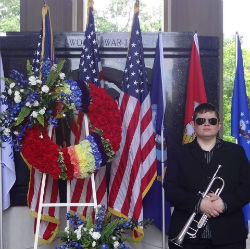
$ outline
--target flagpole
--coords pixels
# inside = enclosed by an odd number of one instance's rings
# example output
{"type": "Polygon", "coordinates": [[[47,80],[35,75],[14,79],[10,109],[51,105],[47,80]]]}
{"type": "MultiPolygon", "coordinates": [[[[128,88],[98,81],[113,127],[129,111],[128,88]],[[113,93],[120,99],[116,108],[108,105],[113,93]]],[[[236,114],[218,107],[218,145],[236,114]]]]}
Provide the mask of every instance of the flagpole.
{"type": "MultiPolygon", "coordinates": [[[[237,70],[237,66],[238,54],[238,41],[239,37],[238,36],[238,32],[236,32],[235,37],[235,50],[236,48],[235,53],[235,72],[237,70]]],[[[238,140],[236,137],[236,144],[238,144],[238,140]]]]}
{"type": "Polygon", "coordinates": [[[163,131],[164,131],[164,127],[162,125],[161,132],[161,170],[162,176],[161,174],[162,182],[162,248],[165,249],[166,244],[165,241],[165,191],[163,187],[164,177],[164,139],[163,141],[164,136],[163,131]]]}
{"type": "Polygon", "coordinates": [[[1,200],[3,200],[2,196],[3,198],[2,185],[2,148],[0,148],[0,158],[1,162],[0,169],[0,178],[1,182],[0,187],[0,248],[3,248],[3,201],[1,200]]]}

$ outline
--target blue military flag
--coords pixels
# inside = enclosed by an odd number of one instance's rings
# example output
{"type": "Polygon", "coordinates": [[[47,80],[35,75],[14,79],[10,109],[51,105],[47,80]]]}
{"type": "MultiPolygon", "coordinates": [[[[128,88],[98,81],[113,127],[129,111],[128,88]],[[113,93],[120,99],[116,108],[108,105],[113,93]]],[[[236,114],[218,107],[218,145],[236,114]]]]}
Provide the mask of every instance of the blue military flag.
{"type": "MultiPolygon", "coordinates": [[[[156,133],[156,139],[157,167],[157,177],[148,193],[145,197],[143,202],[144,214],[145,218],[149,218],[154,220],[155,226],[162,230],[163,225],[162,210],[162,190],[163,178],[166,168],[167,157],[166,134],[164,117],[166,105],[166,84],[164,70],[164,61],[162,39],[162,34],[160,31],[158,37],[153,68],[151,90],[150,96],[151,94],[152,111],[153,121],[156,133]]],[[[170,220],[171,215],[169,202],[165,201],[165,230],[166,234],[168,231],[170,220]]]]}
{"type": "MultiPolygon", "coordinates": [[[[246,155],[250,162],[250,123],[248,103],[246,92],[246,88],[244,76],[244,71],[242,53],[240,40],[238,34],[236,35],[237,43],[237,64],[234,84],[231,113],[231,135],[237,139],[239,144],[244,148],[246,155]]],[[[246,204],[243,209],[245,217],[245,224],[248,230],[249,210],[249,204],[246,204]]]]}

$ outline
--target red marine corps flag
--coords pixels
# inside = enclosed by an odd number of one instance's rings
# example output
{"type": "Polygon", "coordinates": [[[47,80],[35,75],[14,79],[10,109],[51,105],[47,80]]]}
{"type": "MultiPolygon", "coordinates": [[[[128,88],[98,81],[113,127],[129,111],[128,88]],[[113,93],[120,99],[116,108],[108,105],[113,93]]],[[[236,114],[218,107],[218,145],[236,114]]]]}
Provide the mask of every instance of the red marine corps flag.
{"type": "Polygon", "coordinates": [[[188,80],[187,93],[185,113],[184,126],[183,144],[185,144],[193,141],[195,137],[194,131],[190,123],[192,121],[192,117],[195,107],[202,103],[207,102],[206,94],[205,90],[203,77],[199,54],[199,46],[197,34],[195,33],[194,35],[190,60],[189,73],[188,80]]]}

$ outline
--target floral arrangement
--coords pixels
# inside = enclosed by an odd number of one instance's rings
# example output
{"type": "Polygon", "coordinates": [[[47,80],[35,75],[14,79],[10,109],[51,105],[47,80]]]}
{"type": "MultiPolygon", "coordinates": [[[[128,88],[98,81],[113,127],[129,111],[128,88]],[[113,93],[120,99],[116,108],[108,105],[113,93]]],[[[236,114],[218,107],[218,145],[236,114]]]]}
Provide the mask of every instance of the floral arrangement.
{"type": "Polygon", "coordinates": [[[2,102],[7,105],[7,109],[0,117],[0,126],[5,127],[0,133],[1,140],[10,142],[16,151],[21,151],[23,157],[27,164],[36,168],[42,172],[50,174],[55,179],[70,180],[74,178],[84,178],[90,175],[101,167],[112,161],[119,146],[121,139],[121,120],[119,111],[116,102],[106,93],[104,89],[96,87],[94,84],[86,84],[80,81],[76,82],[70,79],[65,79],[65,74],[61,72],[65,61],[60,62],[56,65],[52,66],[50,61],[43,62],[43,68],[40,79],[34,75],[31,69],[31,64],[27,63],[28,80],[25,80],[23,75],[16,71],[12,71],[11,78],[6,80],[6,91],[2,94],[5,96],[2,102]],[[90,126],[90,135],[76,145],[62,148],[51,140],[48,134],[48,127],[57,125],[59,119],[64,117],[65,113],[69,112],[73,115],[74,110],[78,110],[88,113],[90,126]]]}
{"type": "MultiPolygon", "coordinates": [[[[20,151],[22,147],[22,141],[25,136],[27,130],[38,124],[43,127],[47,124],[56,126],[58,122],[58,114],[63,115],[64,112],[73,112],[75,106],[72,98],[68,98],[71,94],[70,87],[78,85],[74,81],[65,79],[65,74],[61,72],[65,62],[64,60],[52,66],[51,60],[47,60],[42,63],[41,77],[37,77],[33,71],[29,60],[27,63],[27,74],[28,80],[25,79],[24,75],[15,70],[11,70],[10,78],[5,78],[5,90],[2,94],[1,102],[7,106],[6,111],[0,114],[0,126],[4,127],[0,132],[0,140],[11,144],[15,151],[20,151]],[[68,94],[63,92],[68,90],[68,94]]],[[[77,94],[79,91],[75,89],[74,93],[77,94]]]]}
{"type": "MultiPolygon", "coordinates": [[[[81,220],[77,214],[78,213],[72,214],[69,211],[66,215],[66,219],[70,221],[70,227],[66,227],[64,231],[59,231],[59,235],[64,243],[63,245],[56,247],[56,249],[82,248],[101,249],[111,249],[115,248],[120,249],[131,249],[125,245],[124,241],[133,241],[133,239],[126,236],[126,231],[131,231],[140,224],[135,220],[130,219],[118,218],[112,219],[112,216],[110,212],[106,212],[106,209],[104,205],[98,205],[97,212],[95,218],[95,222],[93,223],[91,214],[89,215],[86,221],[81,220]]],[[[150,221],[144,221],[144,225],[147,225],[151,223],[150,221]]]]}

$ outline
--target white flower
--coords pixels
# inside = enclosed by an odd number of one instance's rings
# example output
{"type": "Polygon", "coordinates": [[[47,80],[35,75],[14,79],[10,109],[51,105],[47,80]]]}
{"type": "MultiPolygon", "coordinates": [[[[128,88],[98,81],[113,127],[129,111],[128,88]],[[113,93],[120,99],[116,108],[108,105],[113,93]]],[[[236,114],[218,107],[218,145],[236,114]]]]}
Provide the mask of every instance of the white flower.
{"type": "Polygon", "coordinates": [[[3,135],[9,136],[10,134],[10,129],[9,128],[5,128],[3,132],[5,134],[3,135]]]}
{"type": "Polygon", "coordinates": [[[26,104],[24,104],[28,107],[31,107],[31,103],[30,102],[26,102],[26,104]]]}
{"type": "Polygon", "coordinates": [[[36,111],[33,111],[31,114],[31,115],[33,118],[37,118],[38,114],[36,111]]]}
{"type": "Polygon", "coordinates": [[[65,76],[65,74],[61,72],[60,74],[59,72],[59,76],[61,80],[64,80],[65,76]]]}
{"type": "Polygon", "coordinates": [[[20,103],[21,101],[21,96],[20,95],[16,95],[14,98],[15,103],[20,103]]]}
{"type": "Polygon", "coordinates": [[[49,91],[49,87],[47,85],[43,85],[41,89],[43,92],[48,93],[49,91]]]}
{"type": "Polygon", "coordinates": [[[93,249],[96,245],[96,241],[93,241],[92,244],[93,249]]]}
{"type": "Polygon", "coordinates": [[[64,231],[67,233],[69,233],[69,227],[65,227],[64,231]]]}
{"type": "Polygon", "coordinates": [[[14,94],[15,96],[19,96],[20,94],[20,92],[19,91],[15,91],[14,94]]]}
{"type": "Polygon", "coordinates": [[[117,241],[115,241],[114,244],[114,248],[118,248],[120,243],[117,241]]]}
{"type": "Polygon", "coordinates": [[[33,106],[36,106],[34,107],[39,106],[39,102],[36,100],[35,102],[34,100],[33,106]]]}
{"type": "Polygon", "coordinates": [[[32,85],[36,85],[37,84],[36,79],[36,77],[34,76],[30,76],[29,79],[29,83],[32,85]]]}
{"type": "Polygon", "coordinates": [[[86,233],[87,229],[85,226],[83,229],[86,233]]]}
{"type": "Polygon", "coordinates": [[[73,232],[76,234],[78,240],[80,240],[81,236],[81,228],[80,230],[78,226],[78,229],[73,232]]]}
{"type": "Polygon", "coordinates": [[[8,91],[9,96],[10,95],[12,94],[12,90],[10,88],[8,91]]]}
{"type": "Polygon", "coordinates": [[[24,92],[24,89],[20,89],[20,92],[24,92]]]}
{"type": "Polygon", "coordinates": [[[45,114],[45,110],[43,109],[42,108],[39,112],[39,114],[44,115],[45,114]]]}
{"type": "Polygon", "coordinates": [[[111,237],[113,238],[111,239],[116,240],[116,237],[114,236],[111,237]]]}
{"type": "Polygon", "coordinates": [[[14,131],[14,134],[17,135],[18,135],[18,131],[14,131]]]}
{"type": "Polygon", "coordinates": [[[52,65],[51,70],[55,71],[57,68],[57,64],[53,64],[55,65],[52,65]]]}
{"type": "Polygon", "coordinates": [[[36,83],[39,84],[43,83],[42,82],[40,79],[36,79],[36,83]]]}
{"type": "Polygon", "coordinates": [[[90,235],[92,236],[94,240],[96,240],[100,239],[101,235],[99,232],[94,232],[90,235]]]}
{"type": "Polygon", "coordinates": [[[9,87],[12,88],[14,88],[15,84],[16,83],[12,82],[9,87]]]}

